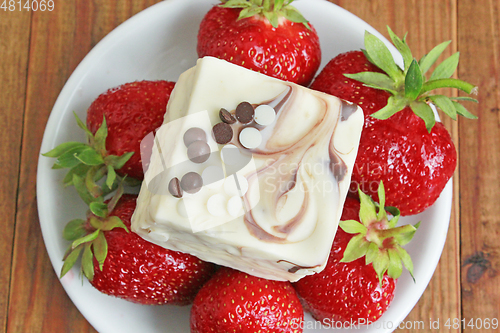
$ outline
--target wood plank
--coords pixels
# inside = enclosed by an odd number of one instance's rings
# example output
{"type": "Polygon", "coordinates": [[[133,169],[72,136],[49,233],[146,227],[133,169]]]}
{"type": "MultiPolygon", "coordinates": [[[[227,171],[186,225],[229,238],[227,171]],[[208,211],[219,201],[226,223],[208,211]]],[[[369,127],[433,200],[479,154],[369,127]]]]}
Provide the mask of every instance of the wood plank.
{"type": "MultiPolygon", "coordinates": [[[[398,36],[402,36],[408,31],[408,43],[412,50],[415,57],[419,58],[438,44],[446,40],[455,40],[452,44],[443,54],[443,58],[452,54],[456,51],[456,17],[457,7],[456,0],[438,1],[409,1],[403,0],[391,1],[338,0],[333,2],[350,11],[367,22],[388,38],[386,26],[389,25],[398,36]]],[[[425,323],[425,328],[429,328],[429,319],[460,318],[460,264],[458,260],[459,254],[459,220],[458,169],[454,178],[454,195],[452,213],[448,235],[441,259],[430,283],[418,303],[404,321],[408,323],[408,327],[414,323],[422,321],[425,323]]],[[[444,124],[450,132],[458,150],[458,128],[456,122],[442,117],[444,124]]],[[[441,329],[434,332],[459,332],[459,329],[448,329],[441,324],[441,329]]],[[[421,332],[422,329],[414,328],[412,329],[399,329],[395,332],[421,332]]]]}
{"type": "MultiPolygon", "coordinates": [[[[480,117],[477,121],[460,120],[461,168],[460,182],[461,190],[461,202],[462,230],[461,234],[462,250],[462,301],[463,315],[467,324],[471,318],[479,321],[488,318],[499,318],[500,310],[500,250],[499,238],[500,234],[500,207],[498,203],[500,176],[500,156],[499,152],[500,142],[500,27],[500,4],[496,1],[483,1],[479,7],[475,1],[467,0],[459,0],[458,25],[466,28],[459,30],[458,41],[464,66],[459,67],[460,78],[473,82],[479,86],[479,104],[470,106],[471,111],[480,117]]],[[[464,332],[474,331],[471,327],[467,327],[464,332]]]]}
{"type": "Polygon", "coordinates": [[[21,144],[22,124],[25,105],[26,77],[29,47],[30,17],[30,12],[13,12],[1,10],[0,15],[0,48],[2,56],[0,63],[0,76],[2,83],[2,89],[0,89],[0,123],[2,127],[0,134],[0,159],[2,163],[2,169],[0,179],[0,214],[2,222],[2,231],[0,235],[0,257],[3,258],[0,268],[0,327],[5,328],[7,320],[8,303],[14,232],[16,214],[17,192],[20,157],[19,153],[21,144]]]}
{"type": "Polygon", "coordinates": [[[22,141],[19,195],[17,203],[18,213],[16,218],[13,263],[11,278],[10,299],[7,332],[95,332],[66,295],[50,263],[41,235],[37,214],[35,189],[37,160],[45,123],[56,99],[65,82],[79,62],[96,43],[117,25],[138,11],[159,1],[142,1],[124,0],[111,2],[102,0],[93,2],[83,1],[57,1],[54,12],[33,12],[27,90],[26,112],[22,141]]]}

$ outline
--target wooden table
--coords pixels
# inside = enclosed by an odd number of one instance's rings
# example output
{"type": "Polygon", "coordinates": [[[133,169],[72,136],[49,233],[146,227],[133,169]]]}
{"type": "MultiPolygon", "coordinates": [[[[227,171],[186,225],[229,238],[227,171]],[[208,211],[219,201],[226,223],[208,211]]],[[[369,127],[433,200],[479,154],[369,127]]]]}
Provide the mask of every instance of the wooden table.
{"type": "MultiPolygon", "coordinates": [[[[38,155],[45,124],[55,101],[66,80],[88,51],[111,30],[134,14],[159,1],[151,0],[96,0],[92,1],[54,0],[54,10],[42,12],[0,10],[0,120],[0,157],[2,165],[0,183],[0,212],[2,228],[0,235],[0,327],[9,332],[90,332],[94,331],[65,294],[49,261],[42,238],[37,215],[35,187],[38,155]]],[[[461,119],[456,122],[445,120],[459,151],[460,163],[454,179],[454,204],[448,237],[440,263],[425,293],[406,320],[408,326],[417,321],[425,321],[426,330],[401,328],[400,332],[429,331],[427,321],[440,319],[441,332],[473,332],[471,328],[450,328],[443,326],[447,319],[483,320],[500,317],[500,242],[500,205],[497,197],[500,193],[500,3],[495,0],[333,0],[338,4],[357,15],[385,34],[387,24],[400,36],[409,30],[408,42],[417,58],[443,40],[454,40],[445,55],[461,50],[461,60],[457,76],[480,86],[479,105],[469,108],[480,117],[475,121],[461,119]]]]}

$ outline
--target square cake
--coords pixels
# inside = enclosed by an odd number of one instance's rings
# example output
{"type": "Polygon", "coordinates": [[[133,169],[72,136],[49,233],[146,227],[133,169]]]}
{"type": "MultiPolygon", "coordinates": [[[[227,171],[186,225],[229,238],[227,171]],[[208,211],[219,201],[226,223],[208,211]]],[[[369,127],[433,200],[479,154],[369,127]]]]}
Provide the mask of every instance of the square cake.
{"type": "Polygon", "coordinates": [[[151,156],[132,219],[132,230],[145,239],[168,249],[190,253],[203,260],[230,267],[267,279],[296,281],[305,276],[321,271],[325,266],[338,225],[348,188],[364,121],[362,109],[332,96],[260,74],[216,58],[206,57],[198,60],[197,65],[181,75],[170,97],[164,123],[149,140],[152,147],[151,156]]]}

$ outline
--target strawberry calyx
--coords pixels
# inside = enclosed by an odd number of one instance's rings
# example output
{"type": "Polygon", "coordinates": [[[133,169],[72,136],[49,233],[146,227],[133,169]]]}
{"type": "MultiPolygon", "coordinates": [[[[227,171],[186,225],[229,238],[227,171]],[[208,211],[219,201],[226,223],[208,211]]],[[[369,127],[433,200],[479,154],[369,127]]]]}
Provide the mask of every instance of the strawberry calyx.
{"type": "Polygon", "coordinates": [[[304,24],[310,31],[310,28],[308,22],[300,12],[290,4],[295,0],[221,0],[222,4],[221,7],[228,8],[240,8],[242,9],[239,15],[238,20],[251,17],[258,15],[265,17],[274,28],[278,27],[280,23],[280,18],[283,17],[292,22],[304,24]]]}
{"type": "Polygon", "coordinates": [[[455,120],[460,115],[470,119],[478,118],[468,111],[460,102],[465,101],[479,102],[475,99],[470,97],[449,97],[438,94],[432,95],[433,90],[444,88],[453,88],[458,89],[468,94],[477,94],[477,87],[467,82],[452,77],[458,66],[459,58],[459,52],[452,55],[438,65],[427,80],[426,74],[449,44],[451,41],[443,42],[435,47],[418,61],[414,58],[406,42],[406,36],[402,39],[395,35],[391,29],[387,27],[392,42],[403,58],[404,69],[400,68],[396,63],[391,53],[385,44],[380,39],[369,32],[365,32],[365,47],[364,54],[370,62],[386,73],[366,72],[351,74],[343,74],[347,77],[362,82],[365,86],[386,91],[392,94],[386,106],[370,116],[379,119],[387,119],[398,112],[409,106],[415,114],[424,120],[427,130],[430,132],[436,121],[435,115],[430,105],[433,105],[455,120]]]}
{"type": "Polygon", "coordinates": [[[104,203],[94,202],[90,205],[90,209],[87,214],[87,220],[79,219],[75,219],[68,222],[63,231],[63,238],[71,242],[63,258],[64,263],[60,273],[60,279],[72,268],[81,254],[81,272],[87,277],[89,281],[92,281],[94,276],[94,268],[93,257],[97,260],[101,272],[108,252],[108,247],[104,232],[109,231],[115,228],[122,228],[129,232],[128,228],[119,217],[110,215],[113,211],[124,190],[121,182],[115,193],[108,203],[104,203]]]}
{"type": "Polygon", "coordinates": [[[413,278],[413,263],[407,251],[402,247],[410,242],[419,226],[420,222],[414,225],[396,226],[400,217],[400,213],[398,209],[394,207],[384,207],[385,201],[385,192],[383,183],[381,180],[378,190],[378,194],[380,203],[375,202],[367,195],[358,189],[360,200],[360,208],[359,217],[361,222],[354,220],[341,221],[339,225],[345,232],[356,235],[352,237],[345,249],[341,262],[350,262],[365,257],[366,266],[371,262],[381,282],[385,273],[394,279],[400,277],[404,265],[413,278]],[[393,217],[389,218],[387,212],[393,217]]]}
{"type": "Polygon", "coordinates": [[[135,186],[140,183],[133,179],[119,176],[115,170],[121,169],[134,153],[130,152],[119,156],[108,154],[106,148],[106,140],[108,133],[105,117],[100,127],[94,135],[80,119],[75,113],[76,121],[78,125],[85,133],[87,137],[87,143],[77,142],[66,142],[59,145],[47,153],[41,155],[57,159],[52,168],[55,169],[61,169],[65,168],[69,169],[63,180],[64,187],[73,185],[85,203],[90,206],[94,203],[94,205],[102,204],[105,196],[117,189],[119,183],[123,181],[128,185],[135,186]],[[99,186],[98,182],[105,177],[105,181],[99,186]]]}

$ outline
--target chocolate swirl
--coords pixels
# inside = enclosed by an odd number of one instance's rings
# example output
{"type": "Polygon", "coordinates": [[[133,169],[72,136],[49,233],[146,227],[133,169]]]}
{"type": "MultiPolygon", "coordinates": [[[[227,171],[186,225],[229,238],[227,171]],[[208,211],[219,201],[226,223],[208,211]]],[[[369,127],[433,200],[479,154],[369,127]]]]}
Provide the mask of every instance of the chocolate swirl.
{"type": "Polygon", "coordinates": [[[329,107],[331,102],[318,94],[312,102],[319,103],[320,107],[314,112],[303,107],[297,109],[297,104],[304,105],[300,98],[305,98],[299,89],[291,85],[274,99],[252,106],[256,107],[265,104],[273,106],[277,114],[276,122],[266,127],[252,123],[243,125],[239,123],[232,125],[235,133],[231,143],[244,150],[238,141],[236,133],[251,125],[260,131],[264,139],[261,146],[249,150],[256,162],[257,172],[246,176],[249,183],[249,192],[243,197],[246,208],[244,222],[250,233],[258,239],[273,243],[291,243],[298,242],[308,237],[314,231],[315,225],[296,233],[306,219],[318,221],[316,198],[324,196],[325,184],[329,184],[328,190],[339,192],[338,183],[344,179],[347,173],[347,166],[335,149],[333,142],[333,135],[339,121],[345,121],[353,112],[349,105],[339,106],[336,113],[329,107]],[[255,206],[256,197],[254,191],[259,191],[260,202],[255,206]],[[294,127],[294,119],[304,122],[294,127]]]}

